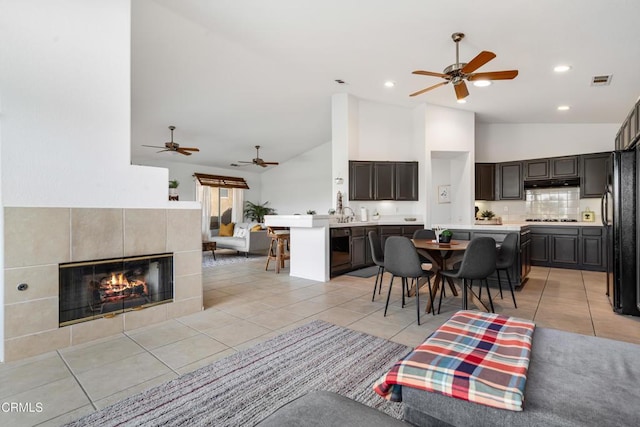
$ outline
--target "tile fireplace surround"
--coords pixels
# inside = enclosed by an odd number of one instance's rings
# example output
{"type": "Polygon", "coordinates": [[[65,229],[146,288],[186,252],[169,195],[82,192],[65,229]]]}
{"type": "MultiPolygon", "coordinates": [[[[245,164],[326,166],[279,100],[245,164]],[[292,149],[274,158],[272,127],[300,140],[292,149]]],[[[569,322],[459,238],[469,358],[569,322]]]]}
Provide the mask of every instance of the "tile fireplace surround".
{"type": "Polygon", "coordinates": [[[5,361],[11,361],[78,344],[182,316],[202,310],[203,304],[201,258],[200,209],[137,209],[115,208],[38,208],[6,207],[4,211],[5,255],[4,288],[5,361]],[[162,253],[174,253],[174,301],[137,311],[129,311],[111,318],[103,318],[62,327],[58,327],[58,263],[162,253]],[[18,284],[28,284],[27,290],[18,291],[18,284]]]}

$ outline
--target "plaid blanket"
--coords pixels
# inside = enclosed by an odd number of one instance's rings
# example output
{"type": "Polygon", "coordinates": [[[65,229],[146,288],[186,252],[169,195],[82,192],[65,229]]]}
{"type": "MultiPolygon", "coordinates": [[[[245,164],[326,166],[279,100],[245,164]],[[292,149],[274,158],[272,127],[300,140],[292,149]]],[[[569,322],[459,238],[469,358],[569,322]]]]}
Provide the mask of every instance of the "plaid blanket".
{"type": "Polygon", "coordinates": [[[472,311],[458,311],[429,337],[426,341],[403,359],[397,362],[393,368],[374,384],[374,389],[378,394],[391,401],[402,401],[401,390],[402,386],[412,387],[498,408],[519,411],[523,410],[526,376],[530,358],[532,336],[536,324],[525,320],[495,314],[472,311]]]}

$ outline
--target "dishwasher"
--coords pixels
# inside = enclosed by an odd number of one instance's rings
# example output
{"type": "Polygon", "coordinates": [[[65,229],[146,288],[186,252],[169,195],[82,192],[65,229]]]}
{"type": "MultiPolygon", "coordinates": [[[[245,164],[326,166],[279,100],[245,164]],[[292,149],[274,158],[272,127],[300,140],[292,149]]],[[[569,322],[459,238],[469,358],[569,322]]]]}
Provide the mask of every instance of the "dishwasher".
{"type": "Polygon", "coordinates": [[[344,228],[331,228],[331,262],[331,276],[336,275],[342,272],[349,271],[351,268],[351,230],[348,226],[344,228]]]}

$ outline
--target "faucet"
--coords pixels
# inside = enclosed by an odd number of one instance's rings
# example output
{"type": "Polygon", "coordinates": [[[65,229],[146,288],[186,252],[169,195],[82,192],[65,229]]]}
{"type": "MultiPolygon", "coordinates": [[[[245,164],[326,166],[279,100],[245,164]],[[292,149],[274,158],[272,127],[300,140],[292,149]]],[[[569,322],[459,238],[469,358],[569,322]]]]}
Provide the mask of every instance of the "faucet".
{"type": "Polygon", "coordinates": [[[354,211],[348,206],[347,206],[343,208],[343,217],[345,212],[347,209],[352,213],[345,218],[343,218],[344,221],[342,222],[346,222],[346,223],[354,221],[356,216],[354,211]]]}

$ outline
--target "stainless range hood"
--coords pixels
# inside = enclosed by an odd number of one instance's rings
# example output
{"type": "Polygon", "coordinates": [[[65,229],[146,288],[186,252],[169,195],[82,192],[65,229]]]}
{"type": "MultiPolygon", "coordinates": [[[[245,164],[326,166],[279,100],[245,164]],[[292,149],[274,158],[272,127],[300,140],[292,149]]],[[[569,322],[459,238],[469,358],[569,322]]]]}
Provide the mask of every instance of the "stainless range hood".
{"type": "Polygon", "coordinates": [[[558,179],[540,180],[536,180],[524,181],[524,189],[554,188],[575,187],[580,187],[580,178],[571,178],[569,179],[558,179]]]}

